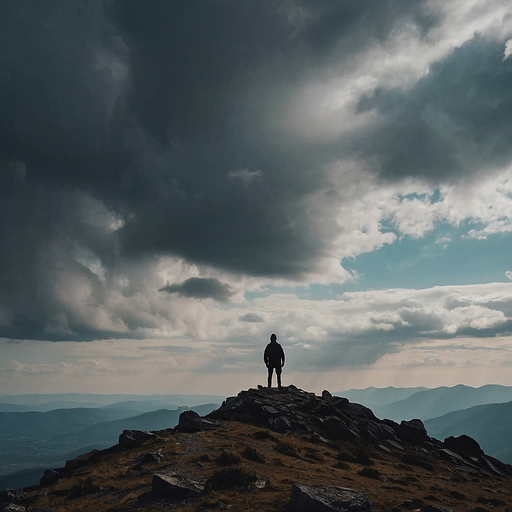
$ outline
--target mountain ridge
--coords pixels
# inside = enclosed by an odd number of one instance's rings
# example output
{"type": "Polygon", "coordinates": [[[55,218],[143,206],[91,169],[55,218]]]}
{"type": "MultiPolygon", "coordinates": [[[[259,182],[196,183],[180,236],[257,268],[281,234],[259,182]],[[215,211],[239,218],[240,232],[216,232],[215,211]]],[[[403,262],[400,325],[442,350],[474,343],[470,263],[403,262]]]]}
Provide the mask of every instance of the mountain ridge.
{"type": "Polygon", "coordinates": [[[385,417],[398,421],[405,419],[420,418],[424,421],[431,418],[438,417],[456,410],[460,410],[479,405],[494,403],[504,403],[512,400],[512,387],[493,384],[476,387],[459,384],[451,387],[443,386],[432,388],[368,388],[360,390],[351,390],[334,394],[338,396],[345,396],[351,400],[355,400],[369,407],[380,417],[385,417]]]}
{"type": "Polygon", "coordinates": [[[202,418],[196,413],[183,412],[176,427],[156,432],[124,431],[115,446],[88,454],[68,462],[65,467],[47,472],[41,482],[42,486],[27,489],[18,504],[37,510],[80,510],[94,499],[95,510],[137,510],[152,511],[176,508],[185,512],[210,509],[258,510],[282,512],[295,510],[290,495],[298,489],[314,488],[317,493],[346,486],[367,497],[373,511],[412,510],[432,511],[452,510],[473,512],[491,507],[493,511],[512,512],[512,467],[484,454],[477,442],[467,436],[452,437],[442,441],[429,437],[421,420],[397,422],[378,419],[369,408],[326,392],[320,396],[289,386],[280,390],[260,388],[240,392],[237,396],[227,398],[218,409],[202,418]]]}
{"type": "Polygon", "coordinates": [[[504,403],[477,405],[467,409],[452,412],[439,417],[426,420],[425,425],[429,431],[435,436],[459,435],[464,433],[478,439],[483,448],[494,456],[506,462],[512,462],[511,426],[512,422],[512,401],[504,403]]]}

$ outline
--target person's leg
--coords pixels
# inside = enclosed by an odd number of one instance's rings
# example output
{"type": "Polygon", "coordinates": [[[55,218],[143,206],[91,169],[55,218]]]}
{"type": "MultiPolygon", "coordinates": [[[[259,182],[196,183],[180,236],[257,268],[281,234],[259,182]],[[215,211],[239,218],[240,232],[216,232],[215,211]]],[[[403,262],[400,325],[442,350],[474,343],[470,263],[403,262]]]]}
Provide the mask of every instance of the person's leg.
{"type": "Polygon", "coordinates": [[[272,382],[273,368],[269,366],[268,369],[268,388],[272,388],[271,387],[272,382]]]}
{"type": "Polygon", "coordinates": [[[279,368],[276,368],[276,372],[278,388],[281,388],[281,375],[282,371],[281,367],[277,367],[279,368]]]}

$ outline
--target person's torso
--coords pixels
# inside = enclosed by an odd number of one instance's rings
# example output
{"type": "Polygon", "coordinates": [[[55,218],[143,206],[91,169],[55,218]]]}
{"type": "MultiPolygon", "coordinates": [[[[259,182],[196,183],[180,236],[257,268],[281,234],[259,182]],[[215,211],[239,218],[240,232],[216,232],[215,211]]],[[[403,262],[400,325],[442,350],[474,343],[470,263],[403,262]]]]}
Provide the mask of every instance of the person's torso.
{"type": "Polygon", "coordinates": [[[271,365],[280,365],[281,363],[283,352],[281,345],[276,342],[274,343],[269,343],[266,348],[265,353],[271,365]]]}

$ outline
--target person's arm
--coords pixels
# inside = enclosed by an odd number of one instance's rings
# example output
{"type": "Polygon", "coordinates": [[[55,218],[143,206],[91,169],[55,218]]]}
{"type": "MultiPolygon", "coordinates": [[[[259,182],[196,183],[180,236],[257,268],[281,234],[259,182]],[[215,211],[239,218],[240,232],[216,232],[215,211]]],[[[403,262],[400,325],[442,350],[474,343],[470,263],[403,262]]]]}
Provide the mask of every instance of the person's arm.
{"type": "Polygon", "coordinates": [[[269,347],[267,347],[264,352],[264,362],[267,367],[268,367],[269,363],[268,348],[269,347]]]}
{"type": "Polygon", "coordinates": [[[285,356],[284,351],[281,346],[281,356],[282,362],[281,366],[283,367],[285,363],[285,356]]]}

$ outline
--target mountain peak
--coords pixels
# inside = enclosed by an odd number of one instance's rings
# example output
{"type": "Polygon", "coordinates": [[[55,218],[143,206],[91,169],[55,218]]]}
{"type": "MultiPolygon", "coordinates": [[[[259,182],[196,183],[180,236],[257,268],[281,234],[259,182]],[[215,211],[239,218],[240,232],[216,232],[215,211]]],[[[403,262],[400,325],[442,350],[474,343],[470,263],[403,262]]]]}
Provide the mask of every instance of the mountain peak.
{"type": "Polygon", "coordinates": [[[315,510],[311,500],[330,501],[331,512],[356,509],[358,502],[375,512],[416,510],[429,511],[463,511],[488,510],[510,512],[512,501],[512,472],[510,467],[484,454],[477,442],[465,435],[440,441],[429,436],[420,420],[404,421],[400,423],[376,417],[370,409],[325,391],[320,396],[290,386],[280,389],[259,388],[242,391],[236,396],[227,398],[219,408],[203,418],[183,412],[177,427],[155,432],[124,431],[117,446],[87,454],[48,474],[39,486],[10,497],[31,510],[87,510],[104,511],[139,510],[155,511],[170,508],[186,511],[234,509],[232,510],[290,512],[297,510],[315,510]]]}
{"type": "Polygon", "coordinates": [[[340,441],[357,443],[386,452],[396,450],[412,449],[434,458],[441,458],[450,462],[468,473],[477,474],[483,471],[494,473],[501,476],[512,475],[512,467],[485,454],[476,441],[465,435],[440,441],[429,436],[422,421],[418,419],[403,421],[399,424],[392,420],[376,418],[371,409],[338,396],[334,396],[326,390],[319,396],[291,385],[280,389],[260,387],[241,392],[235,397],[231,397],[224,401],[220,408],[208,414],[207,418],[215,420],[239,421],[266,428],[278,433],[290,433],[303,436],[312,440],[320,440],[327,444],[340,441]]]}

